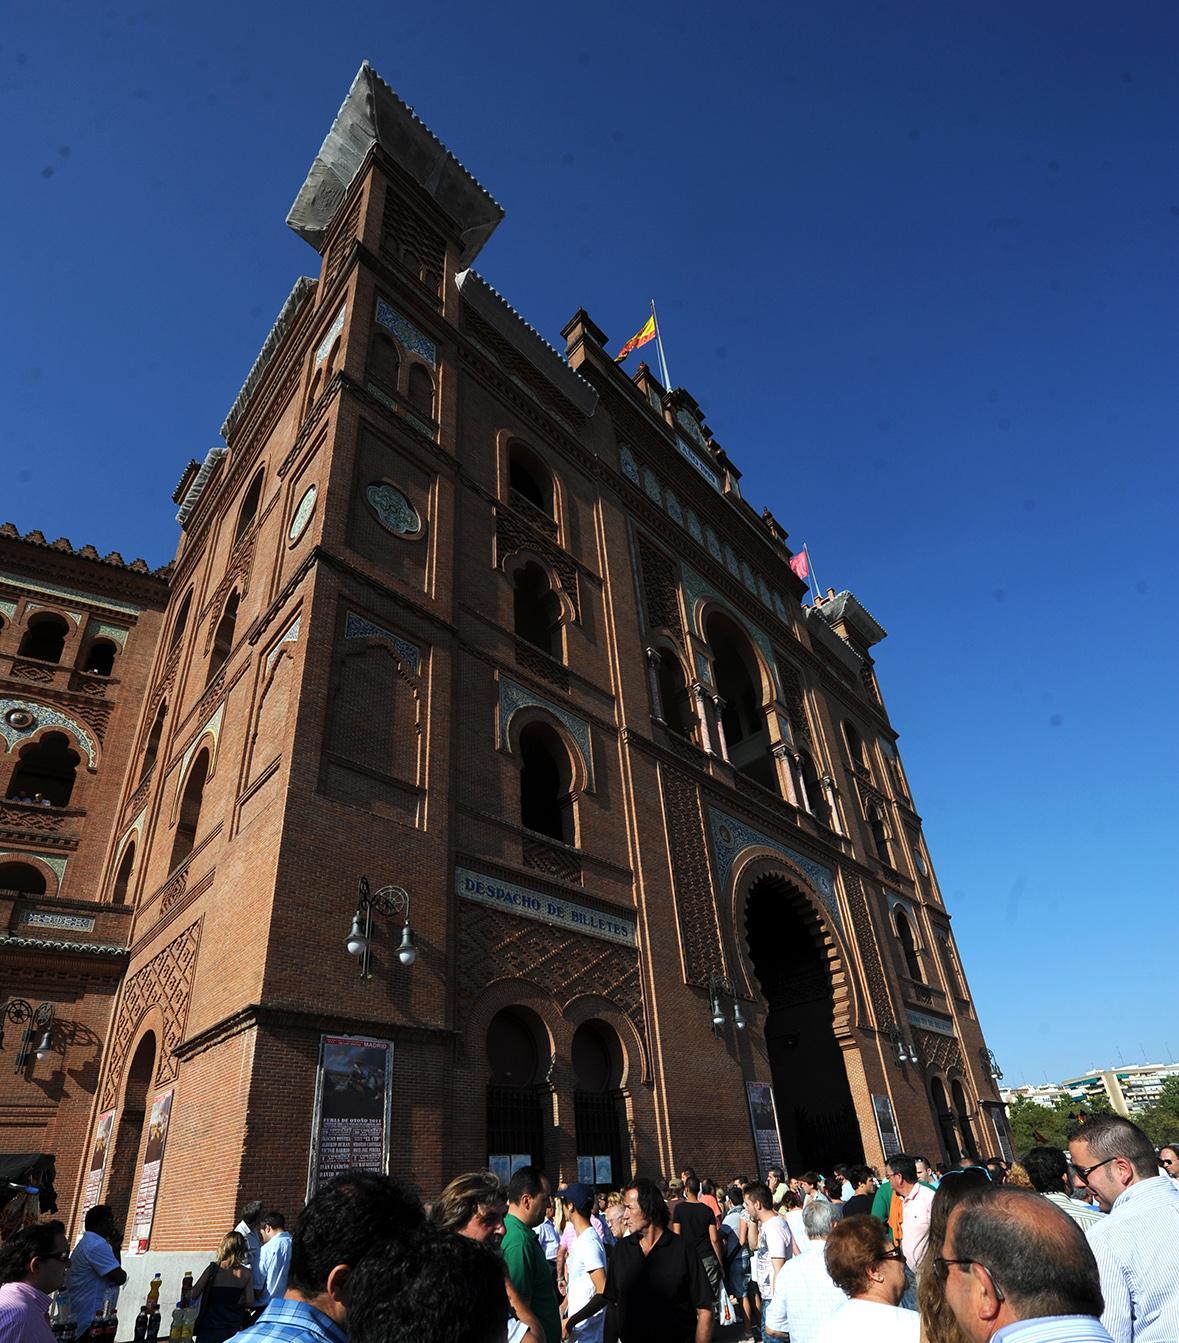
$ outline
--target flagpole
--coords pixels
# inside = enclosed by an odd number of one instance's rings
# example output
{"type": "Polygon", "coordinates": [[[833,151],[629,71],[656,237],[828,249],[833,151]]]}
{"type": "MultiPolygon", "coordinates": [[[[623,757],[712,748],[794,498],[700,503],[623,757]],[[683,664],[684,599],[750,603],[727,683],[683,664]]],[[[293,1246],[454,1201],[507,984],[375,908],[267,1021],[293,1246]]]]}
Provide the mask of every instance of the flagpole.
{"type": "Polygon", "coordinates": [[[671,390],[670,376],[664,351],[655,303],[652,298],[651,303],[652,317],[654,321],[657,346],[665,390],[671,390]]]}
{"type": "Polygon", "coordinates": [[[807,558],[808,568],[812,583],[812,599],[815,605],[820,603],[821,599],[820,594],[821,590],[818,581],[812,558],[810,557],[808,545],[804,542],[803,550],[807,558]]]}

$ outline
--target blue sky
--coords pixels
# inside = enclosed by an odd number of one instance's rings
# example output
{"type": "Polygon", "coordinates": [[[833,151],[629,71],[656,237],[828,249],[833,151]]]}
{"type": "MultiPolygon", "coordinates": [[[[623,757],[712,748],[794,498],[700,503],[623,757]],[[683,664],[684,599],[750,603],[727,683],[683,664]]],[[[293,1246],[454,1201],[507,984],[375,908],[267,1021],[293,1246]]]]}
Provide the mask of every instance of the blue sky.
{"type": "Polygon", "coordinates": [[[880,676],[988,1038],[1012,1082],[1067,1075],[1098,1064],[1175,1054],[1174,885],[1163,864],[1176,784],[1174,553],[1175,296],[1179,254],[1175,5],[867,3],[648,5],[264,3],[134,7],[46,1],[10,7],[0,38],[0,114],[6,127],[0,452],[4,519],[163,564],[175,545],[170,494],[188,458],[205,454],[295,276],[318,262],[282,221],[361,59],[367,57],[508,211],[477,267],[551,341],[582,304],[619,345],[658,299],[673,379],[695,394],[757,508],[766,504],[813,556],[822,584],[851,588],[892,634],[878,650],[880,676]]]}

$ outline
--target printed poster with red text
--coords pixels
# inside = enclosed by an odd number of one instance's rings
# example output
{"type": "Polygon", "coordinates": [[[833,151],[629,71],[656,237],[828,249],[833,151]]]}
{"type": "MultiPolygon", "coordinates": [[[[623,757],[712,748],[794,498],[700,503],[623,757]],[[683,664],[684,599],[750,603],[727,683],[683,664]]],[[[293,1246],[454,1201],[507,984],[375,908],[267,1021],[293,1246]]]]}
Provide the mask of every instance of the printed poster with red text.
{"type": "Polygon", "coordinates": [[[174,1091],[170,1089],[156,1095],[152,1105],[147,1145],[145,1151],[128,1248],[131,1253],[144,1254],[149,1244],[174,1091]]]}

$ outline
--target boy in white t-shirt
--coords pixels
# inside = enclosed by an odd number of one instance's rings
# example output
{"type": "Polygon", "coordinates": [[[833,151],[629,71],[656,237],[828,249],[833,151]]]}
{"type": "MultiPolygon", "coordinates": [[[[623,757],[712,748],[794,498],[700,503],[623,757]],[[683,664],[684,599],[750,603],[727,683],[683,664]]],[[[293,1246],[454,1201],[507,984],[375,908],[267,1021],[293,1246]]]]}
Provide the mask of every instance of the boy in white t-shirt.
{"type": "Polygon", "coordinates": [[[570,1322],[567,1337],[579,1343],[602,1343],[606,1313],[603,1307],[581,1321],[576,1318],[593,1299],[605,1290],[607,1259],[602,1243],[590,1220],[595,1198],[593,1187],[583,1183],[573,1183],[558,1191],[557,1197],[563,1199],[567,1218],[575,1228],[576,1238],[566,1258],[566,1294],[563,1313],[570,1322]]]}

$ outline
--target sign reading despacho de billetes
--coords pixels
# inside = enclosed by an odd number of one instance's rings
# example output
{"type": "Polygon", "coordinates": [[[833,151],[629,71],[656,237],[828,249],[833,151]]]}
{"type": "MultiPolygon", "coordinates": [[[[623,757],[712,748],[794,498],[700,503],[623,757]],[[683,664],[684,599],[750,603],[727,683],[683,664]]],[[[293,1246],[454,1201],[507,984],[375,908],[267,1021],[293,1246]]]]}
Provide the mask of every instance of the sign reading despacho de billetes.
{"type": "Polygon", "coordinates": [[[633,920],[614,914],[606,914],[570,901],[457,867],[455,873],[455,890],[460,897],[489,907],[630,947],[635,947],[635,929],[633,920]]]}

